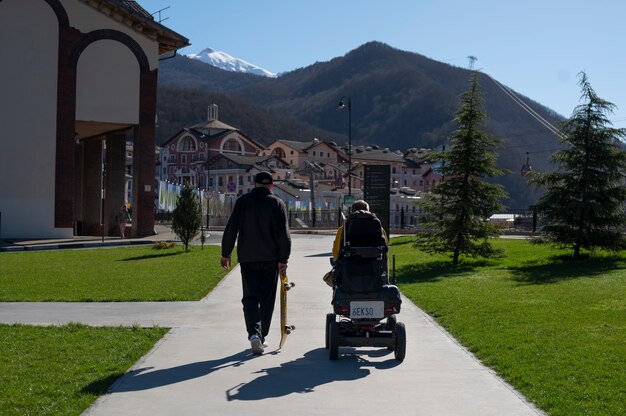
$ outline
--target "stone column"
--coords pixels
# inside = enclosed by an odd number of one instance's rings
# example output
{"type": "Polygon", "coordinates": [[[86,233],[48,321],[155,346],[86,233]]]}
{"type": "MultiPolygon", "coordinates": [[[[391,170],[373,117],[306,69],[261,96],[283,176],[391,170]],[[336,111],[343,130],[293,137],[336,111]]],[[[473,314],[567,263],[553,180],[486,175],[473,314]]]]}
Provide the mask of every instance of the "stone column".
{"type": "Polygon", "coordinates": [[[76,224],[75,235],[85,235],[85,232],[83,220],[83,152],[84,146],[82,142],[75,145],[75,165],[74,172],[75,170],[74,181],[74,219],[76,224]]]}
{"type": "Polygon", "coordinates": [[[102,139],[89,139],[84,142],[83,163],[83,218],[84,230],[86,235],[100,235],[100,215],[101,207],[102,151],[102,139]]]}
{"type": "Polygon", "coordinates": [[[144,236],[154,234],[155,200],[155,124],[157,80],[157,70],[142,72],[140,76],[140,110],[139,125],[135,128],[133,152],[133,219],[132,236],[144,236]]]}
{"type": "Polygon", "coordinates": [[[104,208],[105,216],[104,221],[106,235],[119,235],[118,228],[118,222],[116,218],[122,205],[126,202],[125,197],[125,171],[126,149],[126,139],[125,134],[114,133],[107,135],[106,158],[107,167],[105,201],[104,208]]]}

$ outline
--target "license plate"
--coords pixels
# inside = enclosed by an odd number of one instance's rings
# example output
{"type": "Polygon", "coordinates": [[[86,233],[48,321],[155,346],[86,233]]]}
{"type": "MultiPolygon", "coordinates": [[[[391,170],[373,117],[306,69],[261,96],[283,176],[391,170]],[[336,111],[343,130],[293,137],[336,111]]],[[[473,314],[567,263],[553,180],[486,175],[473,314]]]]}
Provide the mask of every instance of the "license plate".
{"type": "Polygon", "coordinates": [[[384,317],[384,301],[354,301],[350,303],[350,319],[362,319],[373,318],[378,319],[384,317]]]}

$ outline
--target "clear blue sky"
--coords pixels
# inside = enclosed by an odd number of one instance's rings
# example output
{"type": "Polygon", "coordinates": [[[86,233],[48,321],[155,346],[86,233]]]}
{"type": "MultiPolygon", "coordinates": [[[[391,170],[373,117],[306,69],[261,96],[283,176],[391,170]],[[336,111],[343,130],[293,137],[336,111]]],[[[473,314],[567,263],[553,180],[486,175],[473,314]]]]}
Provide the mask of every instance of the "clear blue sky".
{"type": "Polygon", "coordinates": [[[263,1],[241,0],[138,0],[151,13],[169,6],[162,14],[163,24],[190,39],[191,46],[179,52],[187,54],[197,52],[207,47],[222,51],[276,73],[292,70],[341,56],[369,41],[380,41],[399,49],[418,53],[439,61],[467,68],[469,54],[478,57],[475,65],[509,87],[551,108],[564,116],[569,116],[580,100],[577,73],[584,69],[598,95],[619,106],[612,118],[616,127],[626,127],[626,0],[386,0],[275,0],[263,1]]]}

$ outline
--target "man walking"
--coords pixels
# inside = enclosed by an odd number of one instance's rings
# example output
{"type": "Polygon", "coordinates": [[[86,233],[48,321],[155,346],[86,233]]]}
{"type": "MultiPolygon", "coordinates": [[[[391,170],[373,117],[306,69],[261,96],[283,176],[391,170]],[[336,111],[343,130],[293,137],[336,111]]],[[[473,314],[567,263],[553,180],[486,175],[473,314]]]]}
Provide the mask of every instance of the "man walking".
{"type": "Polygon", "coordinates": [[[279,273],[286,273],[291,247],[286,208],[283,202],[271,192],[274,180],[269,172],[260,172],[255,177],[255,187],[248,193],[238,198],[223,234],[221,249],[223,253],[219,264],[227,270],[231,264],[231,254],[237,240],[237,255],[241,266],[243,293],[242,302],[246,327],[253,354],[263,354],[265,345],[265,339],[269,330],[274,307],[279,273]]]}

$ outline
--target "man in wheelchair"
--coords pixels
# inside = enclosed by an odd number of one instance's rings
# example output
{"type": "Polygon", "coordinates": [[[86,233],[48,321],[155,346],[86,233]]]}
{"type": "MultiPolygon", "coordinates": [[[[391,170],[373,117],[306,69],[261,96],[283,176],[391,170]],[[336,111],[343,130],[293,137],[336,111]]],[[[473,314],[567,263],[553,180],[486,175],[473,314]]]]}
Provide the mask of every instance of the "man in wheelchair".
{"type": "Polygon", "coordinates": [[[361,199],[352,204],[352,211],[342,227],[338,229],[333,248],[334,269],[332,275],[333,296],[332,300],[333,312],[327,315],[326,346],[329,350],[331,359],[338,359],[338,346],[373,346],[386,347],[395,350],[396,358],[400,361],[404,360],[405,340],[404,326],[397,322],[395,314],[400,312],[401,298],[398,288],[389,284],[387,259],[388,245],[387,236],[378,218],[370,212],[368,204],[361,199]],[[402,333],[398,335],[397,325],[402,333]]]}
{"type": "MultiPolygon", "coordinates": [[[[388,238],[377,216],[369,211],[369,204],[363,200],[357,200],[352,205],[350,214],[343,225],[339,227],[333,245],[333,279],[332,283],[327,282],[332,288],[335,278],[339,278],[345,264],[344,259],[349,258],[356,261],[360,258],[371,264],[375,268],[370,271],[376,275],[380,274],[381,278],[380,285],[388,284],[387,250],[388,238]],[[374,259],[378,260],[378,264],[373,264],[374,259]],[[383,265],[383,270],[378,269],[383,265]]],[[[380,284],[372,279],[366,279],[371,280],[370,285],[374,291],[380,284]]]]}

